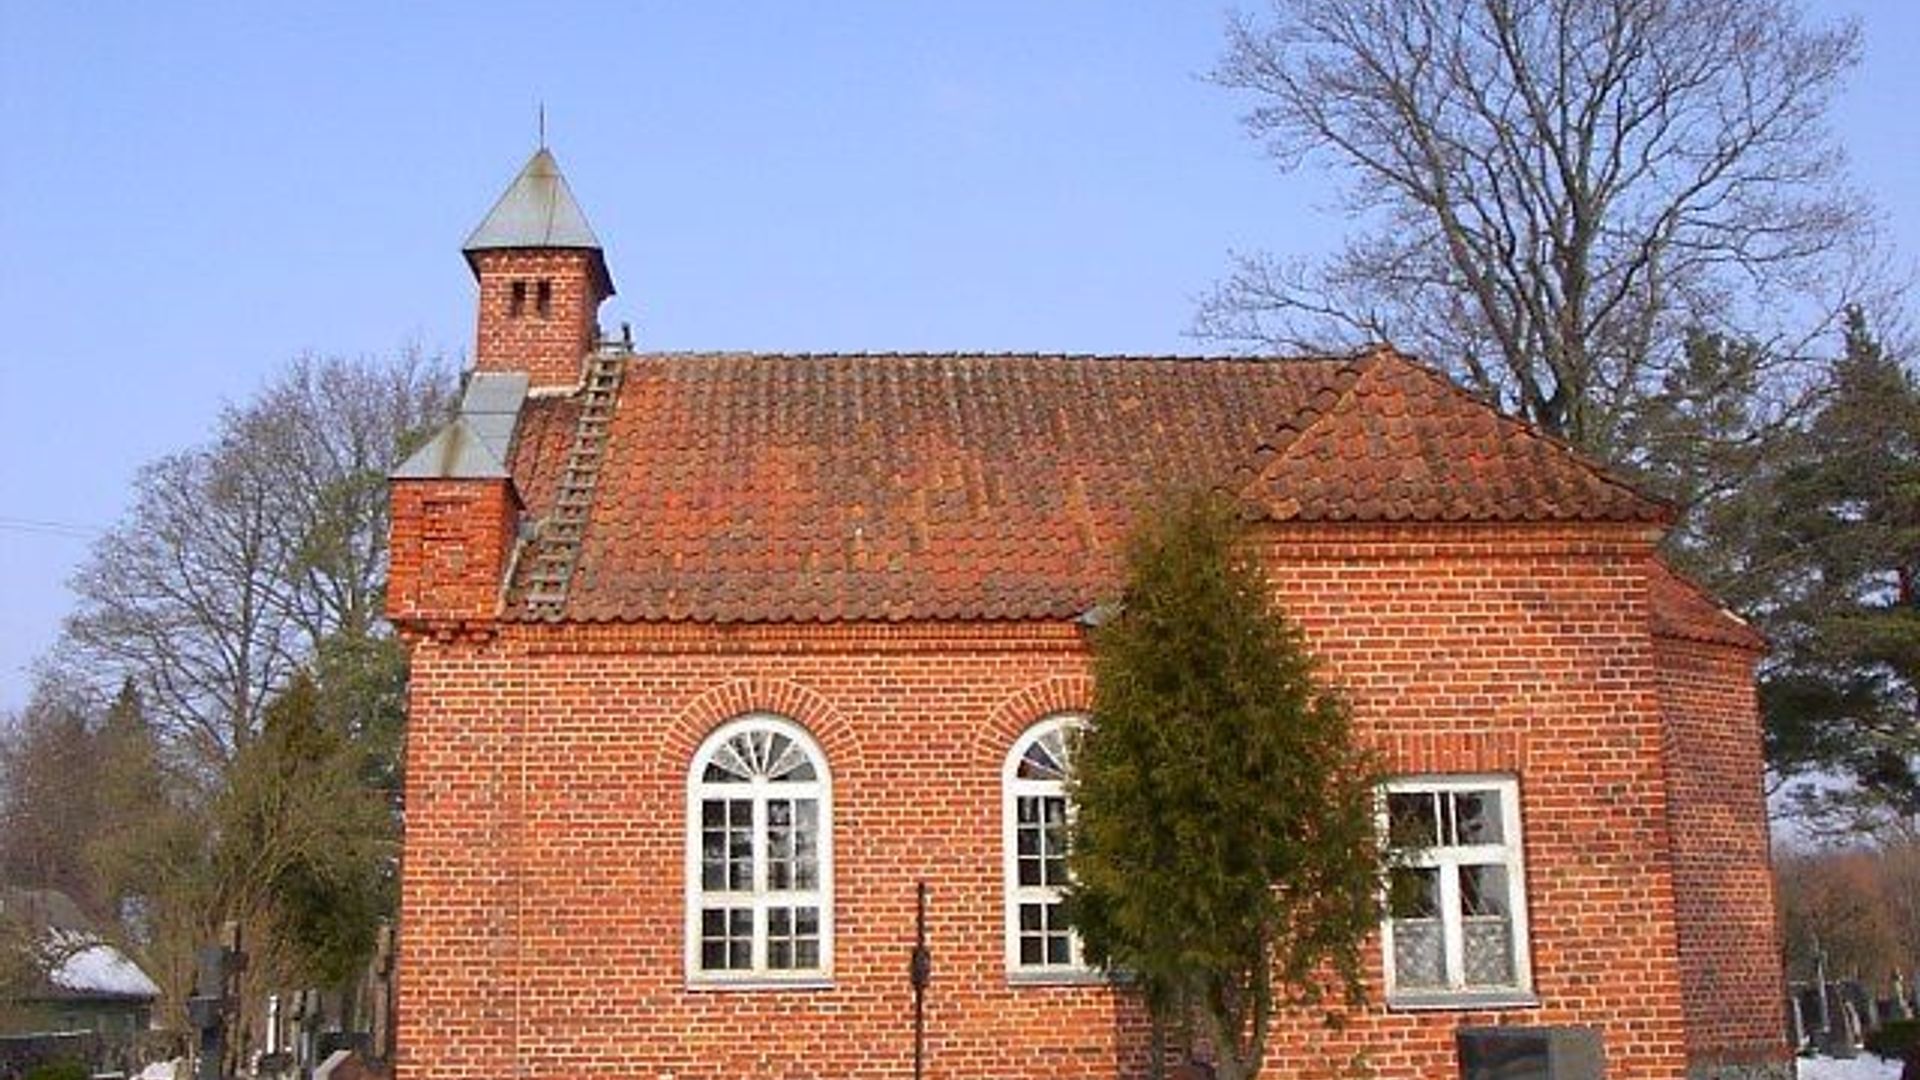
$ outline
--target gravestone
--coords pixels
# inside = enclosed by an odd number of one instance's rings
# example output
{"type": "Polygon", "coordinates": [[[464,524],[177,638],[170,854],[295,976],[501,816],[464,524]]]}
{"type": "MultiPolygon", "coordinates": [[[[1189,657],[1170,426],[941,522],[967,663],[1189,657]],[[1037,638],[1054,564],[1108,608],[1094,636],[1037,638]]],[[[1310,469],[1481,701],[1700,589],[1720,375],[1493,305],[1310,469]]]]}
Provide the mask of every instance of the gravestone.
{"type": "Polygon", "coordinates": [[[1460,1029],[1456,1035],[1461,1080],[1605,1080],[1603,1044],[1598,1029],[1571,1027],[1486,1027],[1460,1029]]]}

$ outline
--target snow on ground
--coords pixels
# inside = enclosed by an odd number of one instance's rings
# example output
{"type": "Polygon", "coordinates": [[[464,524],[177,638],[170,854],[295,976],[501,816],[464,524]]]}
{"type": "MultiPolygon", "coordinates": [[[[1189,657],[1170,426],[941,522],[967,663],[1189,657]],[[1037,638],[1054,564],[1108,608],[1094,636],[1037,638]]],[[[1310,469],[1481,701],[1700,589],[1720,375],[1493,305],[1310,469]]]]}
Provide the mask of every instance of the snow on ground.
{"type": "Polygon", "coordinates": [[[1839,1060],[1828,1058],[1801,1058],[1798,1063],[1798,1080],[1898,1080],[1903,1066],[1898,1062],[1885,1060],[1871,1054],[1863,1053],[1859,1057],[1849,1060],[1839,1060]]]}
{"type": "Polygon", "coordinates": [[[176,1077],[185,1076],[185,1063],[183,1058],[174,1061],[150,1064],[134,1077],[133,1080],[176,1080],[176,1077]]]}

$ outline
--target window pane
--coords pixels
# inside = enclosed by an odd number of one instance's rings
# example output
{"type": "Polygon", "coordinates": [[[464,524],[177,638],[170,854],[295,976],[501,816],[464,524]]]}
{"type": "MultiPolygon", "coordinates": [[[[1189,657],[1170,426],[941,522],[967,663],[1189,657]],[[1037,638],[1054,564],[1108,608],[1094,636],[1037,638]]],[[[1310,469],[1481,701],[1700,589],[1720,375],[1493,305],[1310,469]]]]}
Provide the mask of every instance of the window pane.
{"type": "Polygon", "coordinates": [[[793,886],[794,867],[793,806],[788,800],[770,800],[767,804],[767,845],[768,874],[767,885],[770,890],[790,890],[793,886]]]}
{"type": "Polygon", "coordinates": [[[1023,934],[1020,939],[1019,948],[1020,964],[1024,966],[1037,966],[1043,964],[1045,954],[1043,938],[1037,935],[1027,935],[1023,934]]]}
{"type": "Polygon", "coordinates": [[[1503,843],[1503,836],[1500,792],[1488,790],[1454,793],[1452,798],[1454,818],[1455,843],[1462,845],[1498,845],[1503,843]]]}
{"type": "Polygon", "coordinates": [[[1067,773],[1067,750],[1063,733],[1057,729],[1039,736],[1026,750],[1015,772],[1020,779],[1041,780],[1065,780],[1067,773]]]}
{"type": "Polygon", "coordinates": [[[1022,823],[1016,830],[1017,853],[1022,856],[1037,856],[1041,854],[1041,831],[1039,826],[1022,823]]]}
{"type": "Polygon", "coordinates": [[[1443,925],[1440,920],[1431,918],[1411,919],[1394,919],[1392,926],[1394,949],[1394,971],[1397,987],[1403,989],[1421,989],[1442,988],[1445,984],[1445,958],[1443,925]]]}
{"type": "Polygon", "coordinates": [[[1047,963],[1055,965],[1065,965],[1071,963],[1070,940],[1066,933],[1055,933],[1049,935],[1047,939],[1047,963]]]}
{"type": "Polygon", "coordinates": [[[820,968],[819,941],[812,939],[801,939],[795,943],[795,968],[803,970],[811,970],[820,968]]]}
{"type": "Polygon", "coordinates": [[[701,935],[700,960],[702,970],[738,970],[748,968],[751,962],[752,914],[751,910],[735,909],[709,909],[701,911],[701,935]]]}
{"type": "Polygon", "coordinates": [[[1515,981],[1513,959],[1511,922],[1504,917],[1474,917],[1463,920],[1464,977],[1468,986],[1512,986],[1515,981]]]}
{"type": "MultiPolygon", "coordinates": [[[[727,888],[733,891],[752,890],[753,864],[751,824],[728,829],[727,888]]],[[[735,809],[746,808],[749,823],[751,819],[751,804],[743,801],[737,801],[731,804],[735,809]]]]}
{"type": "Polygon", "coordinates": [[[1423,848],[1435,846],[1439,843],[1438,815],[1435,806],[1436,794],[1429,792],[1394,792],[1388,794],[1389,844],[1396,848],[1423,848]]]}
{"type": "Polygon", "coordinates": [[[1044,905],[1027,903],[1019,905],[1019,925],[1022,932],[1038,932],[1044,928],[1044,905]]]}
{"type": "Polygon", "coordinates": [[[1028,796],[1023,796],[1016,799],[1016,822],[1021,825],[1033,825],[1039,822],[1040,814],[1039,805],[1040,801],[1038,797],[1028,796]]]}
{"type": "Polygon", "coordinates": [[[1041,867],[1041,884],[1050,887],[1063,887],[1068,884],[1065,858],[1067,845],[1066,804],[1064,797],[1046,797],[1042,802],[1042,815],[1044,822],[1039,831],[1039,849],[1044,858],[1041,867]]]}
{"type": "Polygon", "coordinates": [[[788,970],[793,968],[795,961],[795,943],[793,909],[781,907],[768,909],[768,965],[771,969],[788,970]]]}
{"type": "Polygon", "coordinates": [[[1511,915],[1511,898],[1506,867],[1500,865],[1462,866],[1460,873],[1461,902],[1463,919],[1462,938],[1466,984],[1472,986],[1510,986],[1515,980],[1511,915]]]}
{"type": "Polygon", "coordinates": [[[1019,885],[1023,887],[1037,887],[1043,883],[1042,861],[1038,858],[1020,857],[1017,861],[1019,885]]]}
{"type": "Polygon", "coordinates": [[[1469,916],[1507,916],[1511,910],[1507,871],[1504,865],[1461,866],[1460,885],[1463,914],[1469,916]]]}
{"type": "Polygon", "coordinates": [[[1440,888],[1438,868],[1424,867],[1396,867],[1390,872],[1389,911],[1396,918],[1440,918],[1440,888]]]}
{"type": "Polygon", "coordinates": [[[794,846],[795,867],[793,888],[801,890],[813,890],[819,888],[819,860],[818,849],[819,827],[819,806],[817,800],[810,799],[797,801],[794,846]]]}

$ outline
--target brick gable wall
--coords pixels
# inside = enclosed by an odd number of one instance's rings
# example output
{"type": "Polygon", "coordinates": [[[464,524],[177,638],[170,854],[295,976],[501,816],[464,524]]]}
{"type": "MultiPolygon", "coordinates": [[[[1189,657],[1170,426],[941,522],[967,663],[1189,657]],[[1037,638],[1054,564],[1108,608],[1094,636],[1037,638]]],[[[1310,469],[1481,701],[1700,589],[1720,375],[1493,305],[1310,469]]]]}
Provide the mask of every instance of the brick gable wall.
{"type": "MultiPolygon", "coordinates": [[[[497,626],[472,636],[411,632],[414,646],[400,980],[402,1076],[645,1077],[902,1077],[910,1075],[910,996],[905,974],[916,879],[930,882],[935,969],[928,1018],[931,1077],[1142,1075],[1144,1025],[1133,1003],[1102,986],[1009,986],[1002,944],[1001,765],[1018,732],[1046,713],[1087,705],[1087,661],[1077,630],[1063,624],[497,626]],[[760,708],[790,716],[819,740],[833,774],[836,932],[833,987],[814,990],[687,990],[683,960],[685,785],[691,756],[703,735],[731,717],[760,708]]],[[[1663,760],[1660,663],[1646,610],[1650,530],[1632,526],[1291,526],[1267,534],[1274,588],[1352,700],[1363,733],[1400,772],[1510,771],[1520,776],[1536,1008],[1391,1014],[1375,1005],[1334,1033],[1304,1015],[1276,1025],[1274,1075],[1325,1076],[1334,1065],[1365,1059],[1382,1078],[1454,1075],[1453,1030],[1466,1023],[1584,1024],[1603,1028],[1611,1077],[1678,1077],[1686,1070],[1687,1024],[1712,1026],[1711,1007],[1686,1008],[1669,833],[1669,777],[1663,760]]]]}
{"type": "Polygon", "coordinates": [[[1730,646],[1663,637],[1656,639],[1661,702],[1667,721],[1670,811],[1674,841],[1680,951],[1689,1051],[1696,1079],[1738,1074],[1726,1070],[1789,1060],[1783,1012],[1785,996],[1762,783],[1763,759],[1751,651],[1730,646]]]}

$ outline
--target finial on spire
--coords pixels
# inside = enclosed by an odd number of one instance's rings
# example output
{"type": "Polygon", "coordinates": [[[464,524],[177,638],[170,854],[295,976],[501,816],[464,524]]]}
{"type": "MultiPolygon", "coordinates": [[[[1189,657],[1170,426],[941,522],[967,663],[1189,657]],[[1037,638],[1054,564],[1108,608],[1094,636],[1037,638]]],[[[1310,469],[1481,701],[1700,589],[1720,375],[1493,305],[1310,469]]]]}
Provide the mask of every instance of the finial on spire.
{"type": "Polygon", "coordinates": [[[545,109],[543,100],[538,102],[537,111],[537,124],[538,148],[544,151],[547,147],[545,109]]]}

